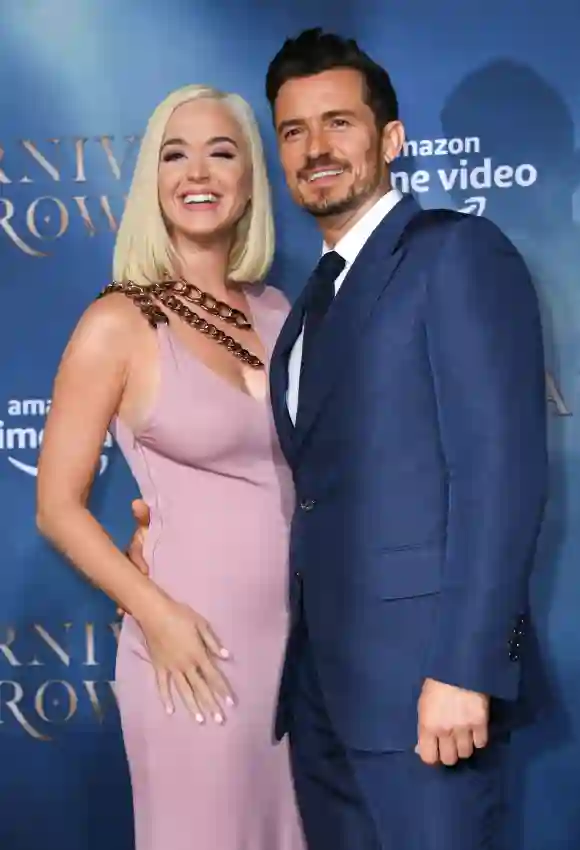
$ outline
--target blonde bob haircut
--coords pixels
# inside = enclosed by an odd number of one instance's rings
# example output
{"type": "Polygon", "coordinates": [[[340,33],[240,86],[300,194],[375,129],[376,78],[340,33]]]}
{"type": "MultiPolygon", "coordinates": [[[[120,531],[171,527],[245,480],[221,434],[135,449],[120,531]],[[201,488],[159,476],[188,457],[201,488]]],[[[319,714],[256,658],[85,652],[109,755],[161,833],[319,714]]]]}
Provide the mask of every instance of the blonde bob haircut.
{"type": "Polygon", "coordinates": [[[262,141],[256,119],[250,106],[238,94],[226,93],[203,85],[188,85],[175,91],[159,104],[150,118],[142,140],[127,200],[116,238],[113,263],[113,275],[115,282],[132,281],[142,286],[148,286],[166,276],[174,277],[176,273],[176,255],[164,221],[158,198],[158,171],[160,152],[167,123],[173,112],[184,103],[200,98],[207,98],[225,103],[239,124],[247,143],[252,172],[251,198],[246,211],[238,223],[229,259],[228,278],[234,281],[252,283],[262,280],[270,267],[274,252],[274,227],[271,198],[262,141]]]}

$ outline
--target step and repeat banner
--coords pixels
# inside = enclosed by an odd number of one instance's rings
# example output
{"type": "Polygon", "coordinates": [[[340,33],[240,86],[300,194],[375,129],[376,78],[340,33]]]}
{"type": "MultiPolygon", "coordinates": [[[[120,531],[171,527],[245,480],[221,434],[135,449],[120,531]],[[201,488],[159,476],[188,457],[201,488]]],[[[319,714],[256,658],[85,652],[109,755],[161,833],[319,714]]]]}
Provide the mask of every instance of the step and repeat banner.
{"type": "MultiPolygon", "coordinates": [[[[271,280],[295,298],[320,250],[313,224],[292,207],[284,189],[263,89],[266,66],[286,36],[317,25],[353,36],[390,71],[399,93],[409,141],[395,168],[395,182],[427,207],[446,206],[493,218],[523,250],[533,272],[543,306],[548,360],[547,390],[552,458],[552,490],[533,589],[538,651],[531,684],[547,708],[538,724],[517,735],[511,780],[510,850],[576,850],[580,845],[580,295],[580,139],[579,57],[580,7],[571,0],[487,2],[409,0],[405,5],[377,0],[295,0],[281,5],[258,0],[163,0],[109,0],[0,0],[0,541],[0,849],[9,850],[132,850],[130,785],[118,723],[112,678],[119,623],[112,604],[84,583],[36,534],[34,514],[36,465],[57,362],[80,313],[109,279],[113,244],[140,137],[153,107],[171,90],[187,83],[206,83],[238,92],[254,104],[265,135],[277,209],[278,253],[271,280]]],[[[130,502],[136,487],[111,440],[105,441],[92,501],[96,514],[122,547],[131,534],[130,502]]]]}

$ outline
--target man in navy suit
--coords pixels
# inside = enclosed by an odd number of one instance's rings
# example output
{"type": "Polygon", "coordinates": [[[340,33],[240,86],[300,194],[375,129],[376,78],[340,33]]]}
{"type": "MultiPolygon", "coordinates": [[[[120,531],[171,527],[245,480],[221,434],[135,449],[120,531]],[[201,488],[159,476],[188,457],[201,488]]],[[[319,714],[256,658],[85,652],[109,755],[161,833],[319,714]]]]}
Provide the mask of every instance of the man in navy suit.
{"type": "Polygon", "coordinates": [[[282,682],[277,733],[290,735],[296,790],[310,850],[470,850],[501,847],[502,773],[520,682],[520,654],[525,654],[528,583],[546,495],[546,410],[542,337],[536,297],[524,261],[506,237],[488,220],[445,210],[425,211],[390,185],[390,166],[405,142],[396,96],[388,74],[351,41],[313,29],[285,43],[268,68],[267,87],[285,176],[295,202],[316,218],[324,239],[323,256],[282,330],[271,363],[271,395],[279,437],[294,476],[297,493],[290,554],[293,623],[282,682]]]}

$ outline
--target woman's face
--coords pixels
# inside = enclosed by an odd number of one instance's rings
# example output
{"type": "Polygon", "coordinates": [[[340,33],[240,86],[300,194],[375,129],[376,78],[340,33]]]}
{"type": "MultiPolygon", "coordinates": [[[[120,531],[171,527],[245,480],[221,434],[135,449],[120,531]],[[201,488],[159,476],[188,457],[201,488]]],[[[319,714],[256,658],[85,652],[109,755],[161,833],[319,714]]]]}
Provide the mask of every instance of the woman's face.
{"type": "Polygon", "coordinates": [[[175,109],[166,126],[160,153],[158,171],[158,192],[160,205],[169,231],[174,240],[182,238],[205,244],[232,238],[237,224],[243,215],[251,197],[251,166],[248,148],[239,125],[226,105],[222,102],[206,98],[199,98],[183,104],[175,109]]]}

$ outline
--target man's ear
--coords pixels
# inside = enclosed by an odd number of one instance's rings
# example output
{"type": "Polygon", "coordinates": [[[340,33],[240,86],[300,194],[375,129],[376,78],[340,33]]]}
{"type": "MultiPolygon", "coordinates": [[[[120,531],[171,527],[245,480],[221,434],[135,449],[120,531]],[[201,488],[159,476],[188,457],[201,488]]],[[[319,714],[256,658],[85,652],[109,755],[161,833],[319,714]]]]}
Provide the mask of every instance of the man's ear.
{"type": "Polygon", "coordinates": [[[397,158],[402,150],[406,139],[405,130],[403,123],[397,120],[388,122],[383,129],[382,134],[381,144],[384,161],[388,164],[397,158]]]}

